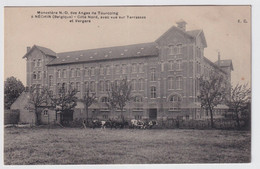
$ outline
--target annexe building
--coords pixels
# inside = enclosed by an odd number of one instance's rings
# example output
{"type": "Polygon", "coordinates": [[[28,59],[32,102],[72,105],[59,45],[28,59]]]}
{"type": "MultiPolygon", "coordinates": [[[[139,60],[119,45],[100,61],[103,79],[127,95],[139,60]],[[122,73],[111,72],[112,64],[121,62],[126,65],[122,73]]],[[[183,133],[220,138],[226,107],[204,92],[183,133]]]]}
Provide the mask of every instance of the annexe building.
{"type": "MultiPolygon", "coordinates": [[[[231,60],[221,60],[219,55],[218,60],[215,64],[204,56],[204,50],[207,46],[206,38],[202,30],[186,30],[186,22],[182,20],[177,22],[177,26],[173,26],[157,39],[154,42],[122,46],[75,51],[61,53],[57,53],[47,48],[35,45],[27,48],[27,53],[22,57],[27,59],[27,86],[35,85],[39,86],[47,86],[56,95],[59,87],[63,86],[67,87],[70,85],[78,90],[77,96],[80,100],[89,86],[91,91],[96,93],[99,101],[90,107],[90,117],[102,119],[115,118],[120,115],[120,111],[114,113],[110,113],[105,103],[107,100],[107,92],[110,88],[111,82],[117,81],[126,77],[131,81],[133,92],[134,100],[128,103],[125,109],[125,117],[129,119],[160,119],[167,118],[196,119],[207,118],[206,114],[200,107],[197,97],[199,89],[199,85],[198,78],[202,75],[209,76],[210,71],[214,71],[224,75],[229,84],[231,80],[231,72],[233,68],[231,60]]],[[[73,119],[86,117],[84,105],[79,101],[73,115],[73,119]]],[[[219,113],[228,107],[221,105],[217,107],[217,112],[219,113]]]]}

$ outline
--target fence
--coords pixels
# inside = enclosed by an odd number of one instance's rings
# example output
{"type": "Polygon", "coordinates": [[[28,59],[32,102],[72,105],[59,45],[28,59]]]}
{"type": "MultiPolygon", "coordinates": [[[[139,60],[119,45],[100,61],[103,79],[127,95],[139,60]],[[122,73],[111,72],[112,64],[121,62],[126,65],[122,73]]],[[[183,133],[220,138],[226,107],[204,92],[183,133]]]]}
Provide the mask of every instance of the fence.
{"type": "MultiPolygon", "coordinates": [[[[172,119],[168,119],[166,120],[159,120],[158,123],[158,128],[169,128],[192,129],[210,129],[211,127],[211,123],[210,119],[200,120],[186,120],[172,119]]],[[[214,119],[214,128],[217,129],[237,129],[238,127],[236,121],[231,119],[214,119]]],[[[243,127],[244,125],[244,121],[240,121],[241,126],[243,127]]]]}

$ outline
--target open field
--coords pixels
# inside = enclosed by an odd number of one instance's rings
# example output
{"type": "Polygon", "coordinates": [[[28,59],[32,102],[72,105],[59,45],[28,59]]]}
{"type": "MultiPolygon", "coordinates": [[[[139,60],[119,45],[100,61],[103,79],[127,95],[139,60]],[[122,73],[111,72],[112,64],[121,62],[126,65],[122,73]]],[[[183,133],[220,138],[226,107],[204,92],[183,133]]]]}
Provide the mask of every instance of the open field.
{"type": "Polygon", "coordinates": [[[107,129],[103,130],[99,129],[87,129],[65,128],[52,129],[36,128],[5,128],[4,139],[4,163],[8,165],[11,164],[98,164],[128,164],[151,163],[223,163],[250,162],[250,146],[251,144],[249,131],[232,131],[210,130],[153,130],[107,129]]]}

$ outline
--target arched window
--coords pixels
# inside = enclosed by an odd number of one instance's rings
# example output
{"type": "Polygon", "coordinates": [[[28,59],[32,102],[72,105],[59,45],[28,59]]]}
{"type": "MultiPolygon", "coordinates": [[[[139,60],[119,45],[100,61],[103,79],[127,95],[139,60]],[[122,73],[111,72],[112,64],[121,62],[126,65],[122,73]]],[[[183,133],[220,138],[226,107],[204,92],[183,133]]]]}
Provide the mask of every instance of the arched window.
{"type": "Polygon", "coordinates": [[[157,87],[153,86],[151,88],[151,98],[156,98],[156,88],[157,87]]]}
{"type": "Polygon", "coordinates": [[[137,65],[138,64],[134,63],[132,65],[132,73],[136,73],[137,71],[137,65]]]}
{"type": "Polygon", "coordinates": [[[120,74],[121,73],[120,69],[120,65],[115,65],[115,72],[116,74],[120,74]]]}
{"type": "Polygon", "coordinates": [[[71,76],[69,77],[73,77],[71,78],[75,77],[75,69],[73,67],[71,70],[71,76]]]}
{"type": "Polygon", "coordinates": [[[71,89],[75,89],[75,87],[74,82],[71,82],[70,85],[71,89]]]}
{"type": "Polygon", "coordinates": [[[169,100],[171,102],[180,102],[181,101],[181,97],[177,95],[172,95],[169,100]]]}
{"type": "Polygon", "coordinates": [[[62,83],[62,89],[63,87],[65,91],[67,91],[67,87],[66,83],[62,83]]]}
{"type": "Polygon", "coordinates": [[[109,100],[108,97],[102,97],[101,100],[102,103],[106,103],[110,101],[109,100]]]}
{"type": "Polygon", "coordinates": [[[90,83],[90,90],[91,92],[95,92],[95,82],[93,81],[91,82],[90,83]]]}
{"type": "Polygon", "coordinates": [[[168,89],[174,89],[174,78],[173,77],[169,77],[168,80],[168,89]]]}
{"type": "Polygon", "coordinates": [[[104,67],[102,66],[100,66],[100,75],[104,75],[104,67]]]}
{"type": "Polygon", "coordinates": [[[76,82],[76,89],[79,93],[80,91],[80,82],[76,82]]]}
{"type": "Polygon", "coordinates": [[[57,70],[57,77],[60,78],[61,78],[61,70],[59,70],[61,69],[57,70]]]}
{"type": "Polygon", "coordinates": [[[80,77],[80,68],[77,68],[76,71],[76,76],[79,77],[80,77]]]}
{"type": "Polygon", "coordinates": [[[182,83],[182,78],[183,77],[179,76],[177,77],[176,78],[176,89],[181,89],[182,83]]]}
{"type": "Polygon", "coordinates": [[[138,87],[139,85],[139,90],[143,91],[144,89],[144,79],[139,79],[139,83],[138,87]]]}
{"type": "Polygon", "coordinates": [[[36,72],[33,72],[33,79],[36,80],[37,79],[37,75],[36,72]]]}
{"type": "Polygon", "coordinates": [[[132,82],[132,87],[133,91],[136,91],[137,89],[137,84],[136,79],[133,79],[132,82]]]}
{"type": "Polygon", "coordinates": [[[180,111],[180,107],[181,97],[177,95],[172,95],[171,97],[170,95],[169,101],[172,102],[172,108],[171,106],[169,110],[172,111],[180,111]]]}
{"type": "Polygon", "coordinates": [[[177,59],[179,60],[176,60],[176,69],[179,70],[181,69],[182,60],[181,59],[177,59]]]}
{"type": "Polygon", "coordinates": [[[122,74],[126,74],[127,72],[127,67],[124,63],[122,66],[122,74]]]}
{"type": "Polygon", "coordinates": [[[175,61],[171,60],[169,62],[169,70],[174,70],[174,62],[175,61]]]}
{"type": "Polygon", "coordinates": [[[84,91],[87,92],[88,92],[89,88],[89,84],[87,80],[85,83],[84,81],[84,91]]]}
{"type": "Polygon", "coordinates": [[[39,79],[40,81],[41,77],[41,71],[38,71],[37,75],[37,79],[39,79]]]}
{"type": "Polygon", "coordinates": [[[32,65],[34,67],[36,67],[36,60],[33,60],[32,65]]]}
{"type": "Polygon", "coordinates": [[[175,52],[175,47],[172,43],[170,46],[169,44],[169,55],[173,55],[177,52],[175,52]]]}
{"type": "Polygon", "coordinates": [[[156,70],[157,69],[153,68],[151,70],[151,81],[156,81],[156,70]]]}
{"type": "Polygon", "coordinates": [[[140,96],[135,96],[134,98],[134,102],[143,102],[143,98],[140,96]]]}
{"type": "Polygon", "coordinates": [[[177,54],[181,54],[182,44],[178,44],[177,47],[177,54]]]}
{"type": "Polygon", "coordinates": [[[49,87],[53,86],[53,76],[51,74],[49,77],[49,87]]]}
{"type": "Polygon", "coordinates": [[[84,76],[87,77],[89,76],[88,72],[88,68],[86,66],[84,69],[84,76]]]}
{"type": "Polygon", "coordinates": [[[41,65],[41,59],[38,59],[37,66],[40,67],[41,65]]]}
{"type": "Polygon", "coordinates": [[[62,74],[64,79],[65,77],[66,79],[66,69],[63,69],[62,74]]]}
{"type": "Polygon", "coordinates": [[[92,66],[90,72],[91,76],[94,76],[95,74],[95,68],[93,67],[92,66]]]}
{"type": "Polygon", "coordinates": [[[106,91],[110,91],[110,87],[111,89],[110,85],[110,81],[106,81],[105,84],[105,89],[106,91]]]}
{"type": "Polygon", "coordinates": [[[106,67],[106,74],[109,75],[110,75],[110,66],[108,64],[106,67]]]}
{"type": "Polygon", "coordinates": [[[103,92],[104,90],[104,81],[100,81],[99,86],[100,91],[103,92]]]}
{"type": "Polygon", "coordinates": [[[144,63],[140,63],[139,66],[139,72],[142,73],[144,72],[144,63]]]}

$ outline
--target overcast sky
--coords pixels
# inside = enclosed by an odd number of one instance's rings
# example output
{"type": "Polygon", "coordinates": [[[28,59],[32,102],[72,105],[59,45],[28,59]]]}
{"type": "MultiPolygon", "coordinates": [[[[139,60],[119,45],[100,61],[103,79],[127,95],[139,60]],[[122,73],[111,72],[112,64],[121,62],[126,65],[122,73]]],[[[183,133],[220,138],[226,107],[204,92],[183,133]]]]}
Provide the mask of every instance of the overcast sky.
{"type": "Polygon", "coordinates": [[[27,46],[37,45],[49,48],[56,52],[61,52],[113,46],[124,45],[155,41],[159,37],[179,20],[182,19],[187,22],[187,30],[198,29],[203,29],[208,46],[205,50],[205,56],[213,62],[217,60],[217,52],[220,51],[221,55],[221,59],[232,59],[234,68],[232,75],[232,84],[250,82],[251,60],[251,33],[250,6],[207,6],[201,7],[197,6],[189,7],[180,6],[178,7],[99,7],[88,7],[84,8],[80,7],[70,7],[66,8],[56,7],[34,8],[30,7],[24,8],[10,8],[12,7],[5,8],[5,33],[4,78],[12,76],[16,77],[26,84],[26,60],[21,58],[25,55],[27,46]],[[74,11],[93,12],[91,11],[114,12],[118,12],[120,16],[146,16],[146,19],[140,19],[92,20],[91,23],[70,23],[69,20],[55,19],[39,19],[31,18],[31,15],[35,15],[37,11],[74,11]]]}

